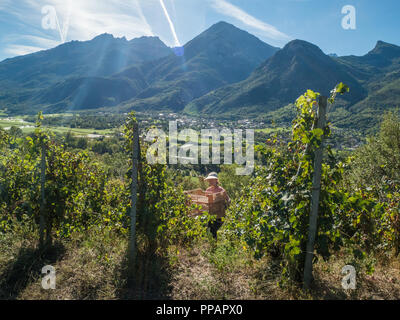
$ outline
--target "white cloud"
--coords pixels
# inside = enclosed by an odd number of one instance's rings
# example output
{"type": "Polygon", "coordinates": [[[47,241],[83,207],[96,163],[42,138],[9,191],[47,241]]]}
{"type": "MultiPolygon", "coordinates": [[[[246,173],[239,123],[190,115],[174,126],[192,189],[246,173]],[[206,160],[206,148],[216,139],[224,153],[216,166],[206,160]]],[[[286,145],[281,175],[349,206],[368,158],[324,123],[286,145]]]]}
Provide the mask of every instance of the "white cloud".
{"type": "Polygon", "coordinates": [[[62,30],[67,19],[70,5],[69,27],[64,41],[78,40],[83,41],[89,40],[102,33],[110,33],[117,37],[125,36],[130,39],[142,36],[159,36],[167,45],[174,46],[190,39],[207,26],[204,19],[206,10],[213,10],[237,20],[250,29],[249,31],[263,38],[284,42],[288,41],[289,37],[272,26],[252,16],[239,7],[231,4],[226,0],[168,0],[75,0],[0,0],[0,23],[13,29],[12,33],[0,32],[0,56],[6,57],[5,52],[11,53],[52,48],[62,43],[62,38],[58,30],[42,29],[42,22],[43,17],[42,8],[48,5],[53,6],[56,10],[59,26],[62,30]]]}
{"type": "Polygon", "coordinates": [[[262,32],[263,36],[275,40],[282,41],[286,41],[291,39],[290,37],[273,26],[260,20],[249,14],[240,8],[230,3],[225,0],[211,0],[211,6],[218,12],[227,16],[233,17],[246,25],[255,29],[262,32]]]}
{"type": "MultiPolygon", "coordinates": [[[[68,1],[62,0],[47,0],[46,3],[42,2],[41,5],[47,4],[52,5],[56,8],[58,17],[61,25],[66,20],[69,3],[71,7],[71,12],[67,39],[84,40],[88,40],[101,33],[110,33],[118,37],[127,36],[125,37],[132,38],[144,35],[153,35],[151,28],[143,14],[138,0],[123,1],[119,0],[110,0],[106,1],[90,0],[81,1],[73,0],[68,1]]],[[[36,6],[36,10],[40,10],[39,6],[36,6]]]]}
{"type": "Polygon", "coordinates": [[[5,45],[5,52],[12,54],[18,52],[23,53],[27,52],[29,53],[36,48],[38,50],[51,48],[62,43],[62,39],[59,30],[46,30],[42,29],[42,20],[44,16],[42,12],[42,8],[48,5],[53,6],[56,10],[57,16],[61,31],[68,20],[68,12],[70,11],[68,32],[66,34],[65,41],[76,40],[86,41],[102,33],[110,33],[117,37],[125,36],[129,39],[139,37],[144,35],[149,36],[154,35],[150,26],[143,14],[139,0],[132,0],[128,1],[114,0],[101,1],[95,0],[42,0],[38,1],[30,0],[23,0],[17,4],[9,0],[2,0],[0,7],[10,17],[9,19],[15,24],[24,25],[26,29],[25,36],[16,36],[11,40],[11,35],[6,36],[7,40],[0,41],[5,45]]]}
{"type": "Polygon", "coordinates": [[[5,50],[6,53],[13,56],[17,56],[24,55],[32,53],[43,50],[46,48],[37,47],[33,46],[19,45],[10,44],[12,45],[8,45],[8,46],[5,50]]]}
{"type": "Polygon", "coordinates": [[[56,46],[60,44],[59,41],[60,40],[51,39],[44,37],[37,36],[31,35],[24,35],[16,37],[22,40],[20,41],[32,43],[43,48],[51,48],[56,46]]]}

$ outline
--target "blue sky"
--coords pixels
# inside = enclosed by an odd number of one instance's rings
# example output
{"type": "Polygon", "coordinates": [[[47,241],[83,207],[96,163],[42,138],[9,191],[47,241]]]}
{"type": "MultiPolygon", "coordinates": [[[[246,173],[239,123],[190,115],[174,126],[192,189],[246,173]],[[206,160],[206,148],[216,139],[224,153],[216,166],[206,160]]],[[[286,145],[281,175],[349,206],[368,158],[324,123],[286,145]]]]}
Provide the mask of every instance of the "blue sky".
{"type": "Polygon", "coordinates": [[[282,47],[292,39],[302,39],[316,44],[326,53],[336,53],[340,55],[362,55],[373,49],[378,39],[400,45],[400,1],[396,0],[179,0],[0,0],[0,60],[58,46],[62,41],[81,40],[89,40],[98,35],[106,32],[118,37],[125,36],[130,39],[144,35],[158,36],[169,46],[182,45],[218,21],[224,20],[255,35],[271,45],[282,47]],[[346,30],[342,28],[342,7],[351,4],[356,10],[356,30],[346,30]],[[52,9],[45,6],[53,6],[58,19],[48,19],[43,22],[44,18],[54,17],[52,9]],[[59,21],[56,25],[52,21],[59,21]]]}

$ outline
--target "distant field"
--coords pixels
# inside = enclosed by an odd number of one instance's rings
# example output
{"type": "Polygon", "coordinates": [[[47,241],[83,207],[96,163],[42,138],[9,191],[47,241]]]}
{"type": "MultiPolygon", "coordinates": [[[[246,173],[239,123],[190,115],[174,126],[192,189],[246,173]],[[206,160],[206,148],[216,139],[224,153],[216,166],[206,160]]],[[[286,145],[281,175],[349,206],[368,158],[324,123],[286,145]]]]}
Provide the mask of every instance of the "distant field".
{"type": "Polygon", "coordinates": [[[61,133],[66,133],[70,132],[77,135],[89,136],[90,135],[109,135],[113,134],[114,130],[114,129],[101,130],[91,129],[82,129],[76,128],[72,129],[68,127],[46,127],[44,128],[49,128],[51,131],[61,133]]]}
{"type": "Polygon", "coordinates": [[[71,117],[75,114],[71,113],[60,113],[56,114],[46,114],[43,116],[47,118],[50,117],[71,117]]]}
{"type": "Polygon", "coordinates": [[[17,127],[22,126],[26,124],[32,125],[31,123],[25,122],[21,119],[14,118],[10,119],[0,118],[0,126],[2,127],[19,126],[17,127]]]}
{"type": "Polygon", "coordinates": [[[256,129],[255,131],[257,132],[269,134],[273,133],[282,132],[290,132],[291,130],[291,128],[285,127],[279,127],[273,128],[269,127],[271,128],[256,129]]]}
{"type": "MultiPolygon", "coordinates": [[[[106,135],[110,135],[114,133],[115,129],[97,130],[92,128],[86,129],[82,129],[76,128],[72,129],[68,127],[56,126],[57,127],[47,126],[42,127],[47,128],[52,131],[57,133],[61,133],[61,134],[70,132],[76,135],[86,136],[97,135],[102,136],[106,135]]],[[[35,123],[23,121],[23,117],[13,117],[11,118],[0,118],[0,127],[4,129],[8,129],[13,126],[21,128],[24,133],[32,133],[35,129],[35,123]]],[[[63,114],[64,117],[69,115],[63,114]]],[[[46,115],[49,116],[57,116],[55,115],[46,115]]]]}

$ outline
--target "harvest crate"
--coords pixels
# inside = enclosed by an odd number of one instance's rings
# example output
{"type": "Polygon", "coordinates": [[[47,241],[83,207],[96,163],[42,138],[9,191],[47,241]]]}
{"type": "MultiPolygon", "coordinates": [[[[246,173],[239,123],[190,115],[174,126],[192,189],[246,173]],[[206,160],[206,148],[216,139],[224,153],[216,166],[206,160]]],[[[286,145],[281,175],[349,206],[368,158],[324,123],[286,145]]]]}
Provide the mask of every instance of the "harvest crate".
{"type": "Polygon", "coordinates": [[[209,212],[211,214],[215,215],[219,218],[223,217],[225,212],[225,198],[223,192],[217,193],[206,192],[200,189],[194,189],[196,190],[185,191],[185,194],[187,194],[189,199],[188,205],[193,204],[198,205],[200,208],[191,212],[191,215],[196,216],[204,214],[205,212],[209,212]]]}

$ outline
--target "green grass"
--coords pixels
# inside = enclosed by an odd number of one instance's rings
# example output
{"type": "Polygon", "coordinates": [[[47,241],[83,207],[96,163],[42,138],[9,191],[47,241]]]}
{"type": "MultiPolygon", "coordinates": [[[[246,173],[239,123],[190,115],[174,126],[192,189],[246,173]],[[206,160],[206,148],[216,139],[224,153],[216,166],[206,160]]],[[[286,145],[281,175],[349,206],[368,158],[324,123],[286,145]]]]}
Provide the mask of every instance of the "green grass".
{"type": "MultiPolygon", "coordinates": [[[[74,128],[74,129],[68,127],[56,126],[43,126],[43,128],[46,128],[53,132],[58,133],[64,134],[70,132],[76,135],[88,136],[92,134],[101,135],[110,135],[114,133],[115,129],[97,130],[93,128],[85,129],[74,128]]],[[[35,128],[35,124],[30,122],[22,122],[18,120],[23,120],[23,117],[14,117],[9,119],[0,118],[0,128],[8,128],[14,126],[22,128],[23,133],[28,134],[34,132],[35,128]]]]}
{"type": "Polygon", "coordinates": [[[72,113],[58,113],[56,114],[45,114],[43,115],[47,118],[56,117],[71,117],[75,115],[72,113]]]}
{"type": "Polygon", "coordinates": [[[20,126],[24,123],[18,121],[15,119],[11,120],[13,121],[2,119],[0,119],[0,126],[2,127],[9,126],[7,127],[14,126],[20,126]]]}
{"type": "Polygon", "coordinates": [[[104,135],[108,135],[113,134],[114,130],[114,129],[101,130],[97,130],[92,128],[88,129],[82,129],[76,128],[72,129],[68,127],[48,127],[44,126],[44,127],[49,129],[54,132],[61,133],[66,133],[70,132],[74,134],[81,135],[86,135],[86,136],[91,134],[104,135]]]}
{"type": "Polygon", "coordinates": [[[34,126],[34,124],[32,123],[25,122],[21,122],[22,119],[12,118],[8,120],[9,119],[0,118],[0,127],[3,128],[8,128],[14,126],[18,127],[25,126],[34,126]]]}
{"type": "Polygon", "coordinates": [[[290,132],[291,130],[291,128],[287,127],[278,127],[274,128],[268,127],[270,128],[256,129],[255,132],[265,133],[268,134],[280,132],[290,132]]]}

